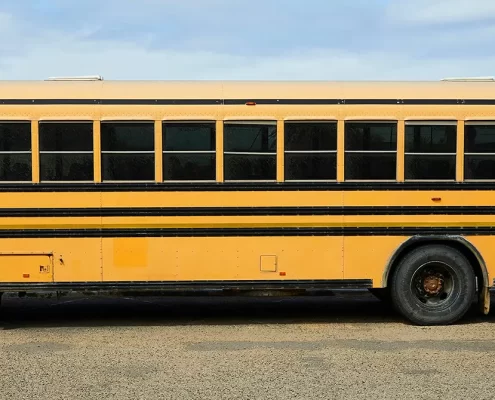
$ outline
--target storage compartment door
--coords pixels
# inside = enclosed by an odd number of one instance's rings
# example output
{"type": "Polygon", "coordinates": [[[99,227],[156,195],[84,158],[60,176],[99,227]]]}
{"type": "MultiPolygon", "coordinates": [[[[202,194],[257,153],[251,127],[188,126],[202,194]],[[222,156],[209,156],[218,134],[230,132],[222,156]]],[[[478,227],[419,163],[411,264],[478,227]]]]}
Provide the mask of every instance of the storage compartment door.
{"type": "Polygon", "coordinates": [[[8,283],[53,282],[53,254],[18,254],[0,253],[0,282],[8,283]]]}

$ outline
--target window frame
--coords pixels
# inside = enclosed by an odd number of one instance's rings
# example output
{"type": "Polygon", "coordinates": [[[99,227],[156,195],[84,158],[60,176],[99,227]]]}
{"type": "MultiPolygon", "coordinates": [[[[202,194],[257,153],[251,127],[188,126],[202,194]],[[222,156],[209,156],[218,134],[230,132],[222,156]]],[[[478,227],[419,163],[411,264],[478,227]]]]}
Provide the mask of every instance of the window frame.
{"type": "MultiPolygon", "coordinates": [[[[495,120],[469,120],[464,122],[464,138],[463,169],[463,175],[465,178],[466,170],[466,157],[471,156],[495,156],[495,152],[481,152],[483,153],[467,152],[465,151],[466,135],[467,134],[466,129],[467,126],[494,126],[495,129],[495,120]]],[[[472,178],[468,179],[464,178],[464,181],[469,182],[495,182],[495,178],[491,179],[480,179],[472,178]]]]}
{"type": "Polygon", "coordinates": [[[416,119],[412,120],[405,120],[404,133],[404,155],[403,159],[404,173],[404,182],[456,182],[457,155],[457,143],[459,139],[459,127],[458,120],[446,119],[448,120],[421,120],[416,119]],[[442,152],[406,152],[407,134],[407,126],[456,126],[456,147],[453,152],[446,153],[442,152]],[[406,176],[406,159],[408,155],[411,156],[454,156],[454,177],[451,179],[408,179],[406,176]]]}
{"type": "Polygon", "coordinates": [[[217,174],[217,158],[216,143],[218,139],[216,120],[162,120],[161,123],[162,146],[161,150],[162,156],[162,183],[215,183],[217,174]],[[214,149],[206,151],[204,150],[191,151],[173,150],[165,150],[165,124],[182,124],[186,125],[193,124],[209,124],[213,125],[214,130],[215,144],[214,149]],[[214,154],[214,174],[215,178],[206,180],[201,179],[193,180],[166,180],[163,173],[165,165],[165,154],[201,154],[205,155],[210,154],[214,154]]]}
{"type": "Polygon", "coordinates": [[[106,119],[100,121],[100,153],[101,159],[100,163],[101,177],[101,183],[117,184],[122,183],[140,183],[147,184],[156,182],[156,167],[157,159],[155,145],[156,147],[155,138],[155,120],[124,120],[120,119],[114,120],[106,119]],[[118,150],[103,150],[103,128],[104,124],[150,124],[153,128],[153,144],[154,142],[153,150],[140,151],[118,150]],[[108,180],[104,179],[103,168],[103,154],[153,154],[153,179],[149,180],[132,180],[128,179],[124,180],[108,180]]]}
{"type": "Polygon", "coordinates": [[[95,183],[94,168],[95,163],[94,144],[95,137],[94,132],[94,120],[41,120],[38,123],[38,138],[39,160],[39,175],[41,183],[95,183]],[[42,124],[80,124],[82,123],[87,124],[91,124],[92,150],[84,151],[53,151],[51,150],[47,151],[41,150],[41,128],[40,130],[42,124]],[[92,166],[93,180],[41,180],[41,159],[43,154],[91,154],[93,157],[92,162],[92,166]]]}
{"type": "Polygon", "coordinates": [[[338,120],[334,119],[322,120],[324,119],[312,120],[289,120],[283,120],[284,128],[284,182],[294,182],[298,183],[309,182],[337,182],[338,172],[337,173],[338,165],[338,120]],[[336,133],[336,137],[335,150],[286,150],[286,126],[289,124],[335,124],[336,133]],[[287,164],[287,154],[335,154],[335,179],[285,179],[286,173],[285,168],[287,164]]]}
{"type": "Polygon", "coordinates": [[[223,157],[222,155],[223,162],[223,166],[224,182],[242,183],[245,182],[255,182],[268,183],[277,182],[277,174],[278,170],[277,153],[278,127],[277,120],[272,119],[268,120],[244,120],[223,120],[223,157]],[[274,126],[276,131],[275,140],[275,152],[241,152],[225,151],[225,142],[226,138],[225,131],[225,125],[263,125],[274,126]],[[275,177],[272,179],[261,180],[251,179],[242,180],[244,179],[237,180],[225,179],[225,155],[244,155],[267,156],[274,157],[275,161],[275,177]]]}
{"type": "Polygon", "coordinates": [[[34,183],[33,153],[33,142],[32,138],[33,120],[0,120],[0,125],[5,124],[24,124],[29,125],[29,129],[30,135],[29,134],[30,151],[0,151],[0,155],[7,155],[26,154],[30,155],[30,161],[31,179],[27,180],[14,180],[16,181],[2,180],[0,178],[0,184],[4,185],[5,184],[25,184],[34,183]]]}
{"type": "Polygon", "coordinates": [[[344,141],[342,150],[343,152],[344,165],[343,178],[343,182],[376,182],[380,183],[399,182],[398,170],[399,148],[399,119],[382,119],[372,120],[346,119],[344,122],[343,131],[344,141]],[[396,150],[346,150],[346,140],[347,142],[346,128],[347,124],[395,124],[396,132],[395,130],[396,138],[396,150]],[[345,179],[346,165],[346,154],[396,154],[395,171],[395,179],[345,179]]]}

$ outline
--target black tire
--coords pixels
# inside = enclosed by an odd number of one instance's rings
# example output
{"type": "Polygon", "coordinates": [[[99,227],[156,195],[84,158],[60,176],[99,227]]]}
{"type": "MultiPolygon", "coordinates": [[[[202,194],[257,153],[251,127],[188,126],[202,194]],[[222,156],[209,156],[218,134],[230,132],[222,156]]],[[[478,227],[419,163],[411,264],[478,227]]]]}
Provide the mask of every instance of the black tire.
{"type": "Polygon", "coordinates": [[[475,297],[476,289],[475,275],[472,267],[464,255],[457,250],[445,245],[429,245],[416,249],[409,253],[402,259],[392,275],[390,292],[393,305],[401,314],[412,322],[419,325],[442,325],[451,324],[461,319],[470,308],[475,297]]]}

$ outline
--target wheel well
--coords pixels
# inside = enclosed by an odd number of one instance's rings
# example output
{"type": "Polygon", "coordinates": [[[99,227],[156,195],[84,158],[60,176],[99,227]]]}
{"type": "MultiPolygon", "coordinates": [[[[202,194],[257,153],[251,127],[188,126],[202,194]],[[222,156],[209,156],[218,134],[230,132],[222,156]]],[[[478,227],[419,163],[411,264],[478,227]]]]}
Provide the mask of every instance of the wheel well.
{"type": "Polygon", "coordinates": [[[385,286],[389,287],[392,275],[402,259],[409,253],[418,248],[434,244],[441,244],[455,249],[459,251],[467,258],[471,265],[477,279],[477,290],[485,286],[488,286],[486,268],[483,260],[481,256],[474,246],[462,237],[449,239],[447,238],[412,238],[404,243],[394,254],[389,263],[384,281],[385,286]]]}

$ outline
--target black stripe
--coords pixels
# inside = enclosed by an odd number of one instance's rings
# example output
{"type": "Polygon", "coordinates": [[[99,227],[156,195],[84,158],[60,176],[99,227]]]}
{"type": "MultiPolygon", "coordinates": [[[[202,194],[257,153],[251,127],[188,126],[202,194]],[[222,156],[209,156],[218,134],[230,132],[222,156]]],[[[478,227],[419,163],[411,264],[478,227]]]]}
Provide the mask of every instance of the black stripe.
{"type": "Polygon", "coordinates": [[[115,207],[92,208],[0,208],[0,217],[136,217],[145,216],[149,217],[208,216],[330,216],[385,215],[495,215],[495,206],[373,206],[340,206],[290,207],[279,206],[275,207],[131,207],[127,208],[115,207]]]}
{"type": "Polygon", "coordinates": [[[495,227],[490,226],[486,227],[467,226],[465,227],[343,227],[328,228],[322,227],[316,227],[310,228],[306,227],[296,228],[292,227],[282,228],[153,228],[71,229],[0,229],[0,238],[92,238],[145,237],[265,237],[308,236],[401,236],[424,235],[438,235],[453,236],[457,235],[482,236],[495,236],[495,227]]]}
{"type": "Polygon", "coordinates": [[[70,290],[145,290],[172,291],[176,292],[183,291],[233,290],[289,290],[300,289],[304,290],[319,289],[363,289],[372,287],[372,280],[368,279],[347,279],[343,280],[271,280],[249,281],[157,281],[135,282],[64,282],[42,283],[0,283],[0,291],[57,290],[61,291],[70,290]]]}
{"type": "Polygon", "coordinates": [[[216,105],[223,104],[223,100],[213,99],[148,99],[136,99],[132,100],[122,99],[103,99],[99,100],[96,100],[97,104],[106,105],[216,105]]]}
{"type": "Polygon", "coordinates": [[[358,182],[298,183],[289,182],[277,183],[254,182],[244,183],[152,183],[89,183],[82,184],[72,183],[46,183],[36,184],[29,182],[20,184],[0,183],[0,193],[5,192],[202,192],[224,192],[240,191],[244,192],[277,191],[419,191],[423,190],[436,191],[490,191],[495,190],[495,182],[389,182],[358,182]]]}
{"type": "Polygon", "coordinates": [[[0,104],[7,105],[221,105],[242,105],[251,102],[261,105],[372,105],[455,105],[459,104],[464,105],[495,105],[495,99],[334,99],[258,99],[255,98],[251,99],[0,99],[0,104]]]}

